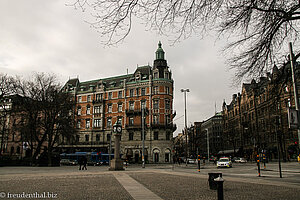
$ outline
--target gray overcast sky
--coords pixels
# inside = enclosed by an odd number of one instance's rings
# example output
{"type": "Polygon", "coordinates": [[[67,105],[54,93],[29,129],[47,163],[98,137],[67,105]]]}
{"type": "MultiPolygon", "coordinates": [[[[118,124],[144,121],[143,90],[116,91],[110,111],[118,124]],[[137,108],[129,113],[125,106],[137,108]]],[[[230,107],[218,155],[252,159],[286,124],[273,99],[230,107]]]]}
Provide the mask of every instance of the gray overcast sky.
{"type": "Polygon", "coordinates": [[[70,78],[79,77],[80,81],[83,81],[126,74],[126,68],[132,74],[138,65],[153,64],[158,41],[162,42],[168,63],[173,73],[173,78],[175,82],[174,105],[177,115],[174,121],[178,128],[173,135],[177,135],[184,127],[184,106],[183,95],[180,91],[181,88],[189,88],[191,92],[188,95],[187,101],[188,123],[206,120],[214,114],[216,101],[217,112],[221,110],[223,99],[230,103],[232,94],[238,92],[238,88],[231,88],[231,80],[233,72],[228,71],[220,52],[222,41],[215,41],[213,36],[202,39],[195,36],[174,45],[169,39],[158,35],[154,32],[146,31],[143,25],[136,24],[127,39],[116,47],[106,47],[102,45],[100,35],[85,22],[88,15],[65,5],[68,0],[53,0],[49,1],[31,0],[1,0],[0,5],[0,71],[12,75],[28,75],[32,72],[48,72],[57,74],[63,85],[70,78]]]}

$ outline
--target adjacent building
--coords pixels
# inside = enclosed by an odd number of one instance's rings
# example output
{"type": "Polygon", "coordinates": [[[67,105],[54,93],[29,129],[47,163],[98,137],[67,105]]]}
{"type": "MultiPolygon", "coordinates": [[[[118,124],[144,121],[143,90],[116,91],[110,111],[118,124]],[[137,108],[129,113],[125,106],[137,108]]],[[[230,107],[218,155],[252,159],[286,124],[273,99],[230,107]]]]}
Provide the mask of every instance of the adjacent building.
{"type": "MultiPolygon", "coordinates": [[[[297,131],[289,127],[288,116],[288,110],[295,108],[293,89],[290,66],[289,63],[281,68],[274,66],[272,74],[267,74],[267,77],[261,77],[258,81],[252,80],[251,83],[245,83],[243,84],[241,93],[234,94],[230,103],[228,104],[224,101],[223,106],[224,128],[224,148],[228,151],[232,151],[236,154],[247,157],[250,159],[258,153],[263,151],[266,152],[269,159],[277,158],[278,150],[278,146],[285,160],[296,156],[297,150],[297,131]]],[[[298,87],[300,83],[299,64],[296,67],[296,80],[298,87]]]]}
{"type": "Polygon", "coordinates": [[[207,147],[209,147],[209,152],[210,156],[212,155],[216,156],[219,152],[224,150],[223,145],[223,117],[221,112],[219,112],[215,114],[215,115],[208,119],[202,122],[201,129],[201,133],[200,137],[202,138],[200,145],[201,149],[198,151],[202,154],[208,155],[208,149],[207,147]],[[203,145],[206,144],[206,147],[203,145]]]}
{"type": "Polygon", "coordinates": [[[160,42],[159,42],[154,61],[153,66],[148,65],[137,67],[134,73],[125,75],[106,78],[82,82],[77,79],[70,79],[65,85],[63,89],[67,92],[71,93],[76,101],[76,107],[75,111],[77,128],[79,132],[76,138],[75,144],[64,144],[60,146],[64,152],[84,151],[109,152],[110,142],[114,140],[112,132],[112,128],[115,123],[121,124],[123,129],[121,139],[121,154],[131,162],[141,162],[142,150],[142,111],[144,112],[145,126],[145,158],[146,162],[155,163],[167,163],[171,162],[172,144],[172,137],[176,127],[173,123],[173,96],[174,82],[172,78],[172,73],[168,66],[164,51],[160,42]]]}

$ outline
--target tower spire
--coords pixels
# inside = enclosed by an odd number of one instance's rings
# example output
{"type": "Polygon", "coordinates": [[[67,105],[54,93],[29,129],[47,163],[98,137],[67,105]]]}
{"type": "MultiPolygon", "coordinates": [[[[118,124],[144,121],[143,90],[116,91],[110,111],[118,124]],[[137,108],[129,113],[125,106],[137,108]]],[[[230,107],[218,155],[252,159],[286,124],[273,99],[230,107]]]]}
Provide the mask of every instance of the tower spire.
{"type": "Polygon", "coordinates": [[[156,52],[156,60],[164,60],[164,55],[165,53],[163,49],[162,50],[162,46],[161,41],[159,41],[158,46],[158,48],[156,52]]]}

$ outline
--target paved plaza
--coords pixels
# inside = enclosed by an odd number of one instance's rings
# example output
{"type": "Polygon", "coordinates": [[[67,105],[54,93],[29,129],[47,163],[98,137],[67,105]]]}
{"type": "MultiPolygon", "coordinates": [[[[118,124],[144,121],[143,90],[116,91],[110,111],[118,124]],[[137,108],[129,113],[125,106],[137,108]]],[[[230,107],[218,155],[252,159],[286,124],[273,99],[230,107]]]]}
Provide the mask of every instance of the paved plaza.
{"type": "Polygon", "coordinates": [[[105,199],[109,200],[114,199],[164,199],[169,200],[180,199],[217,199],[217,190],[209,190],[208,179],[208,173],[213,172],[221,172],[225,181],[224,184],[224,199],[261,199],[265,200],[272,199],[300,199],[300,164],[296,163],[287,164],[283,164],[283,179],[278,178],[277,163],[271,163],[267,165],[267,169],[262,171],[262,177],[257,177],[256,165],[249,163],[245,165],[234,165],[234,167],[229,169],[218,169],[213,165],[202,166],[200,173],[197,170],[197,165],[146,165],[145,169],[138,165],[131,165],[123,171],[108,171],[108,166],[89,166],[87,171],[79,171],[77,166],[45,167],[0,167],[0,197],[4,199],[22,198],[33,199],[41,199],[45,198],[50,199],[105,199]]]}

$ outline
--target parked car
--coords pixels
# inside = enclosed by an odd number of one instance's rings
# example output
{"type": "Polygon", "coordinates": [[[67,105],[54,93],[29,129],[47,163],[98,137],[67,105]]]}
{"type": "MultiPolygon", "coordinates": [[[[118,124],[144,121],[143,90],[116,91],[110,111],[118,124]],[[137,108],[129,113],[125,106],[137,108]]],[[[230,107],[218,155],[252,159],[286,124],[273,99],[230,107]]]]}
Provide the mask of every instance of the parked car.
{"type": "Polygon", "coordinates": [[[236,161],[233,162],[240,163],[246,163],[248,161],[244,158],[240,158],[240,157],[234,160],[236,161]]]}
{"type": "Polygon", "coordinates": [[[196,163],[196,159],[188,158],[187,161],[188,164],[195,164],[196,163]]]}
{"type": "Polygon", "coordinates": [[[229,167],[227,168],[232,167],[232,161],[227,157],[222,157],[224,158],[220,158],[218,162],[217,160],[217,165],[218,169],[220,167],[229,167]]]}
{"type": "Polygon", "coordinates": [[[234,157],[230,160],[233,162],[235,162],[235,160],[239,159],[239,157],[234,157]]]}
{"type": "Polygon", "coordinates": [[[60,165],[76,165],[79,163],[75,160],[67,159],[61,159],[60,161],[60,165]]]}

